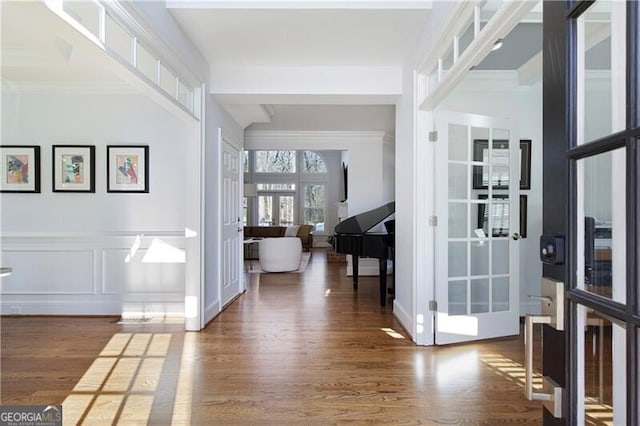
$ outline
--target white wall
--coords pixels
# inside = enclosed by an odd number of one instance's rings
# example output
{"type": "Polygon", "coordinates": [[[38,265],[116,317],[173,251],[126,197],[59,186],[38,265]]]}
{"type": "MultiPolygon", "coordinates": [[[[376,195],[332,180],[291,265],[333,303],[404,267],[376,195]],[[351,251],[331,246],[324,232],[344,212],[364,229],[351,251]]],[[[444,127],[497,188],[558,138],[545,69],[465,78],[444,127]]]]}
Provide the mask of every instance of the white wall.
{"type": "Polygon", "coordinates": [[[138,95],[37,95],[2,93],[2,139],[4,144],[37,145],[41,146],[41,194],[17,194],[5,193],[1,194],[2,265],[14,268],[12,276],[2,279],[2,312],[70,314],[120,314],[124,312],[182,313],[184,308],[184,289],[185,165],[185,141],[192,140],[198,124],[178,119],[148,99],[138,95]],[[122,194],[106,193],[106,145],[135,144],[149,145],[149,194],[122,194]],[[95,145],[95,193],[52,193],[52,148],[56,144],[78,144],[95,145]],[[152,260],[153,255],[163,254],[169,256],[163,260],[152,260]]]}
{"type": "MultiPolygon", "coordinates": [[[[188,296],[192,299],[199,295],[202,299],[200,305],[193,309],[202,309],[201,325],[205,325],[221,310],[220,299],[221,266],[219,262],[220,256],[221,227],[220,220],[220,161],[222,149],[222,138],[242,151],[243,145],[243,128],[236,123],[213,96],[209,94],[210,66],[177,23],[164,2],[129,2],[124,6],[129,8],[137,19],[152,29],[153,36],[161,41],[172,55],[179,57],[182,63],[204,84],[203,115],[204,125],[198,138],[200,145],[196,148],[201,156],[191,155],[190,160],[202,159],[200,164],[190,164],[201,185],[196,194],[190,194],[188,209],[188,222],[199,235],[189,241],[192,257],[198,257],[189,266],[187,277],[188,296]],[[204,234],[204,241],[200,240],[200,234],[204,234]]],[[[190,184],[185,190],[192,192],[195,185],[190,184]]]]}
{"type": "Polygon", "coordinates": [[[408,333],[412,335],[414,341],[422,343],[420,334],[424,333],[425,329],[417,330],[416,318],[419,314],[416,309],[417,268],[426,263],[427,259],[425,255],[418,247],[421,241],[424,242],[425,236],[419,233],[416,214],[417,204],[424,195],[416,180],[418,157],[417,153],[418,143],[415,139],[415,125],[414,112],[416,108],[413,95],[414,85],[413,73],[411,68],[407,68],[404,73],[403,86],[403,95],[396,105],[396,144],[395,179],[396,189],[395,194],[396,210],[395,261],[394,269],[395,279],[395,296],[393,311],[408,333]]]}
{"type": "Polygon", "coordinates": [[[395,127],[395,105],[273,105],[274,113],[269,123],[255,123],[248,127],[248,131],[266,130],[277,131],[285,130],[290,131],[319,131],[323,130],[332,131],[384,131],[393,134],[395,127]]]}
{"type": "Polygon", "coordinates": [[[426,113],[418,111],[417,94],[420,89],[415,74],[426,54],[437,48],[440,36],[445,30],[458,6],[458,2],[434,2],[430,17],[430,24],[425,29],[412,53],[403,66],[402,79],[402,95],[396,100],[396,133],[395,137],[396,169],[395,195],[396,201],[395,277],[396,283],[395,289],[394,314],[414,340],[421,344],[432,344],[432,333],[429,312],[425,310],[427,301],[433,298],[433,294],[425,293],[427,274],[432,273],[432,268],[429,264],[434,255],[429,252],[433,238],[433,228],[427,226],[429,211],[425,203],[428,198],[426,182],[419,180],[426,170],[425,165],[426,134],[423,128],[426,121],[426,113]]]}

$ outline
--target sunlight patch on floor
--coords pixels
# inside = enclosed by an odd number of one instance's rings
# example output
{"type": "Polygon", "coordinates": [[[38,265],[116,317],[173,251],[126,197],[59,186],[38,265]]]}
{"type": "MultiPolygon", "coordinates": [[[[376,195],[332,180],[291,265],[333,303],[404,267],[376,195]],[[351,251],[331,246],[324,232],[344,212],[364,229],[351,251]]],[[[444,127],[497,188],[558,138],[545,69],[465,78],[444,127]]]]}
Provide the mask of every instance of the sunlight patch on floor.
{"type": "MultiPolygon", "coordinates": [[[[523,364],[497,354],[488,354],[480,357],[480,360],[488,366],[492,370],[501,376],[514,383],[515,383],[524,388],[525,386],[525,369],[523,364]]],[[[532,382],[534,391],[541,391],[543,388],[543,378],[541,374],[534,372],[532,374],[532,382]]]]}
{"type": "Polygon", "coordinates": [[[191,424],[191,407],[193,403],[193,379],[195,372],[195,368],[194,364],[197,357],[197,333],[185,333],[184,340],[183,351],[179,370],[179,374],[172,414],[172,420],[171,424],[182,425],[187,425],[191,424]]]}
{"type": "Polygon", "coordinates": [[[183,315],[166,315],[163,313],[153,313],[131,312],[124,312],[117,324],[121,325],[140,324],[184,324],[185,316],[183,315]]]}
{"type": "Polygon", "coordinates": [[[436,364],[436,380],[438,384],[447,385],[453,382],[456,382],[462,379],[469,380],[477,380],[480,370],[478,360],[478,349],[472,349],[470,350],[453,354],[444,358],[440,358],[436,364]]]}
{"type": "Polygon", "coordinates": [[[388,335],[396,339],[405,339],[405,337],[401,334],[391,328],[382,328],[381,330],[387,334],[388,335]]]}
{"type": "MultiPolygon", "coordinates": [[[[64,424],[148,424],[153,409],[155,396],[164,372],[166,359],[173,335],[166,333],[116,333],[109,341],[62,404],[64,424]]],[[[180,396],[180,406],[191,406],[191,384],[193,368],[189,368],[186,372],[180,371],[180,381],[177,392],[180,396]],[[180,389],[183,385],[189,389],[186,395],[180,389]]]]}

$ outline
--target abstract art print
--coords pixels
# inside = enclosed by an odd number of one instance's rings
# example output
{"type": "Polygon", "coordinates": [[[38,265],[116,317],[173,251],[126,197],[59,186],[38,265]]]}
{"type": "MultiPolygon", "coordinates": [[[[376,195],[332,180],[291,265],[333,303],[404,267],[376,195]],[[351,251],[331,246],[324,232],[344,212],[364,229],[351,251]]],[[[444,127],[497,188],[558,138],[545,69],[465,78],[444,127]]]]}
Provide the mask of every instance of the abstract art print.
{"type": "Polygon", "coordinates": [[[95,147],[87,145],[53,145],[52,149],[53,167],[53,192],[95,192],[95,147]]]}
{"type": "Polygon", "coordinates": [[[148,162],[149,146],[133,146],[111,145],[107,147],[107,165],[108,183],[107,192],[133,192],[148,193],[148,162]]]}
{"type": "Polygon", "coordinates": [[[0,192],[15,192],[40,193],[40,146],[0,145],[0,192]]]}

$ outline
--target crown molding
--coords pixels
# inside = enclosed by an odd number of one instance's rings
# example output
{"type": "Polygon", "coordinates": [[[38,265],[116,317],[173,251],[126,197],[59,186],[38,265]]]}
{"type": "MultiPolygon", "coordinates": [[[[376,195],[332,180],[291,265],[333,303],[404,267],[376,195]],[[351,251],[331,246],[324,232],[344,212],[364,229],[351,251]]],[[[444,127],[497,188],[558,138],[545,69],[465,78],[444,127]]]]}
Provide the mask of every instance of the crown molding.
{"type": "Polygon", "coordinates": [[[343,150],[354,144],[389,143],[393,141],[393,135],[388,132],[382,131],[247,131],[245,134],[245,149],[252,149],[296,149],[343,150]]]}

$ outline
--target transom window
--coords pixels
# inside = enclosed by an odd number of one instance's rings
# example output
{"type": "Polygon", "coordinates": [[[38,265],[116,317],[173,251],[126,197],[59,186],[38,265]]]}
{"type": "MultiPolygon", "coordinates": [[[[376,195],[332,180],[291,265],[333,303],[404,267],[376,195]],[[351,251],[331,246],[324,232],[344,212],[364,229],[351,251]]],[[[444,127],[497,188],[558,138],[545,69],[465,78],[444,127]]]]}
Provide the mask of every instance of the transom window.
{"type": "Polygon", "coordinates": [[[320,156],[316,153],[312,151],[303,151],[302,155],[303,159],[303,173],[325,173],[327,172],[325,163],[320,156]]]}
{"type": "Polygon", "coordinates": [[[255,151],[255,173],[296,173],[296,151],[255,151]]]}

